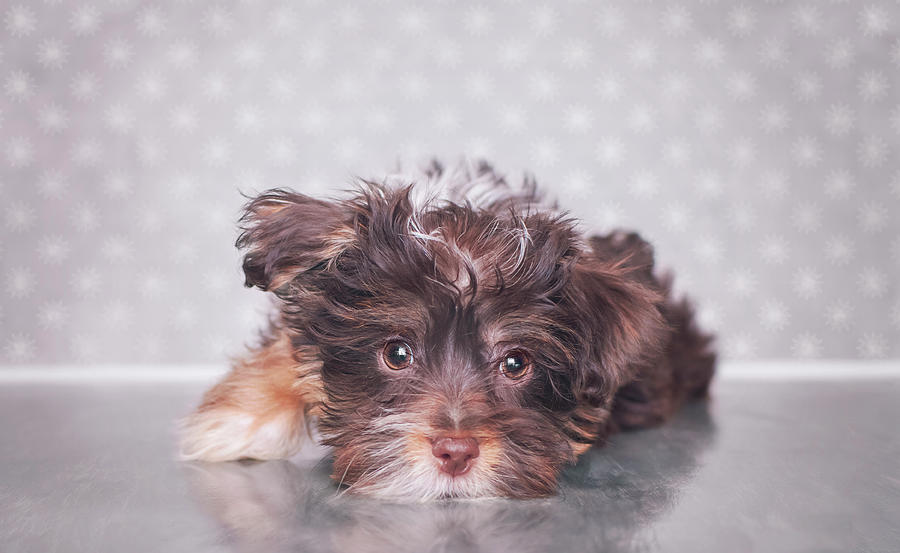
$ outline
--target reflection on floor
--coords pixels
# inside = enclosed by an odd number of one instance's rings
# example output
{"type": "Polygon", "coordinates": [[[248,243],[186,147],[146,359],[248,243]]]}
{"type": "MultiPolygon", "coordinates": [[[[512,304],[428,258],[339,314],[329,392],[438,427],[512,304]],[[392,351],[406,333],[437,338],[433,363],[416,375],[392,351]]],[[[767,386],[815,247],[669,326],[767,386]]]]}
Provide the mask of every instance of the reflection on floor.
{"type": "Polygon", "coordinates": [[[530,501],[487,500],[392,504],[340,494],[329,479],[329,459],[255,463],[185,464],[174,461],[174,420],[187,411],[202,387],[179,385],[0,385],[0,551],[397,551],[516,551],[900,551],[900,432],[900,381],[771,383],[726,381],[718,383],[712,403],[692,405],[667,427],[616,436],[608,447],[593,450],[565,474],[557,497],[530,501]]]}

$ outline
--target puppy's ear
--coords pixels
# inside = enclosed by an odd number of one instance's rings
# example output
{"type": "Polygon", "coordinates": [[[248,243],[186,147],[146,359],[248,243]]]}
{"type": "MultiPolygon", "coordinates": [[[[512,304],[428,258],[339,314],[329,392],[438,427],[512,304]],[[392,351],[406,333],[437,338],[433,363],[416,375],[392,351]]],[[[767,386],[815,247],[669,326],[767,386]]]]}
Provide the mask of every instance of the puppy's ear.
{"type": "Polygon", "coordinates": [[[243,262],[246,286],[278,292],[304,272],[327,265],[355,241],[355,233],[346,220],[343,210],[339,204],[315,199],[283,189],[274,189],[263,193],[248,203],[240,220],[242,232],[236,243],[237,248],[246,250],[243,262]]]}
{"type": "Polygon", "coordinates": [[[594,406],[599,406],[611,400],[616,390],[629,379],[634,366],[659,353],[664,341],[666,326],[659,308],[665,298],[643,277],[649,269],[626,253],[615,255],[592,244],[593,248],[577,259],[572,267],[566,294],[581,333],[583,359],[576,378],[576,389],[583,400],[594,406]]]}

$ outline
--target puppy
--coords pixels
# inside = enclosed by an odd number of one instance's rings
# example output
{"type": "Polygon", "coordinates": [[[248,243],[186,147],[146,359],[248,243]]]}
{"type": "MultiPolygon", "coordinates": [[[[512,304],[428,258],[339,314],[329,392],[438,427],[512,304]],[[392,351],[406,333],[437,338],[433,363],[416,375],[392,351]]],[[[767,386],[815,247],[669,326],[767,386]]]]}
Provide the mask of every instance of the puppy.
{"type": "Polygon", "coordinates": [[[210,461],[286,458],[298,450],[310,422],[315,422],[323,444],[333,447],[333,479],[352,492],[403,499],[501,496],[523,498],[553,494],[561,469],[613,432],[661,424],[685,401],[706,396],[716,363],[710,336],[697,329],[689,303],[672,299],[670,278],[655,274],[652,247],[636,234],[621,232],[583,238],[572,219],[544,201],[531,180],[512,187],[485,162],[447,170],[435,161],[417,176],[364,182],[349,197],[329,202],[281,189],[265,192],[246,204],[237,245],[244,252],[245,285],[273,293],[279,309],[260,345],[236,363],[230,373],[207,393],[198,409],[183,424],[182,457],[210,461]]]}

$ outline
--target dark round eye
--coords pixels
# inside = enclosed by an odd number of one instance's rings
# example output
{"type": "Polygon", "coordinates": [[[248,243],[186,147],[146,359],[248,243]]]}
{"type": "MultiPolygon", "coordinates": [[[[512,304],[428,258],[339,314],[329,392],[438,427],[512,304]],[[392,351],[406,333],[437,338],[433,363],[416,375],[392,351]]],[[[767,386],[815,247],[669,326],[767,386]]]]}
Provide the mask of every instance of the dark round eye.
{"type": "Polygon", "coordinates": [[[523,350],[511,350],[505,354],[500,363],[500,370],[503,375],[511,379],[517,380],[525,376],[530,368],[531,364],[529,357],[523,350]]]}
{"type": "Polygon", "coordinates": [[[391,341],[385,345],[382,353],[384,361],[388,367],[394,370],[398,370],[406,368],[412,363],[413,357],[411,349],[405,342],[399,341],[391,341]]]}

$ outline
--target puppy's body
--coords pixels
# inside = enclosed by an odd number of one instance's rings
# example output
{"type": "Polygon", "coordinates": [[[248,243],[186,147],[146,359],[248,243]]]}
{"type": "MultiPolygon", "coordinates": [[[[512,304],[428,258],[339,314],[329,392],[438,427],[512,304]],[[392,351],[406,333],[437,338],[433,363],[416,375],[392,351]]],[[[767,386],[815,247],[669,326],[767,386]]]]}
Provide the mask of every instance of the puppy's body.
{"type": "Polygon", "coordinates": [[[686,400],[705,396],[715,367],[710,337],[697,330],[688,303],[672,299],[669,279],[654,274],[652,247],[635,234],[619,233],[582,239],[571,220],[541,199],[532,182],[513,189],[486,164],[446,172],[435,162],[419,176],[364,184],[348,199],[329,203],[282,190],[269,191],[248,203],[238,246],[245,249],[245,284],[273,292],[281,307],[263,342],[206,395],[198,411],[186,421],[183,449],[189,459],[285,458],[299,449],[307,422],[317,421],[324,443],[334,447],[334,478],[356,492],[411,498],[502,496],[525,497],[552,494],[561,468],[613,431],[659,424],[686,400]]]}

